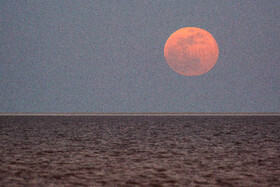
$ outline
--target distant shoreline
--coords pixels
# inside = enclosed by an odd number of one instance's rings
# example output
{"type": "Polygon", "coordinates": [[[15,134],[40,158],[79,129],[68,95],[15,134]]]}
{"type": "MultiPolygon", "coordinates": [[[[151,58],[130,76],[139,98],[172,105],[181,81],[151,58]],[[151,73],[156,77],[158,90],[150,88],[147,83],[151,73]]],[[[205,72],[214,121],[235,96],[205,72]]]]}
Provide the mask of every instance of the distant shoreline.
{"type": "Polygon", "coordinates": [[[0,113],[0,116],[280,116],[280,113],[0,113]]]}

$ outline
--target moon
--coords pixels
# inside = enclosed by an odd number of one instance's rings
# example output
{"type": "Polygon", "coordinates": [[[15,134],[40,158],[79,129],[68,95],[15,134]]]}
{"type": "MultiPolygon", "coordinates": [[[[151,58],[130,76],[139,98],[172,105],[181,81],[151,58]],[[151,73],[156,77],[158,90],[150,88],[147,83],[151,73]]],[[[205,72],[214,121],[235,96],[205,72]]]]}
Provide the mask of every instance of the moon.
{"type": "Polygon", "coordinates": [[[218,45],[214,37],[207,31],[200,28],[192,27],[186,27],[178,30],[173,33],[167,40],[164,49],[164,54],[166,61],[172,70],[176,72],[185,76],[198,76],[206,73],[212,69],[215,65],[217,61],[219,54],[219,50],[218,45]]]}

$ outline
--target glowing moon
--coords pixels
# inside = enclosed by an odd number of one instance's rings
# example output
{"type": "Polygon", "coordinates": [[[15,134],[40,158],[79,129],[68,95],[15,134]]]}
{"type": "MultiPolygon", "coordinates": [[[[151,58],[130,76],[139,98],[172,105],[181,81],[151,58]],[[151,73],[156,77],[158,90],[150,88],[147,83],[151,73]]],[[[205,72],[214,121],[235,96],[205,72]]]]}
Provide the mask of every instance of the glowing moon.
{"type": "Polygon", "coordinates": [[[212,69],[216,63],[219,55],[219,50],[217,42],[211,34],[205,30],[199,28],[193,27],[187,27],[178,30],[171,35],[166,42],[164,49],[164,55],[167,62],[171,69],[180,74],[187,76],[196,76],[204,74],[212,69]]]}

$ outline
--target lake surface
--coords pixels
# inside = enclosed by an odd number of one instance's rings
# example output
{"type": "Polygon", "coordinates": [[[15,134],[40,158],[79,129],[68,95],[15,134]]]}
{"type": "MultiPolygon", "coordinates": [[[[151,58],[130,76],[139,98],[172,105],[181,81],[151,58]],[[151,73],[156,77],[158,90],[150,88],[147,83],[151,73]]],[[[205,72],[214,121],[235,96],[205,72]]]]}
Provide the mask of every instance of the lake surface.
{"type": "Polygon", "coordinates": [[[90,186],[236,186],[280,186],[280,116],[0,116],[0,186],[90,186]]]}

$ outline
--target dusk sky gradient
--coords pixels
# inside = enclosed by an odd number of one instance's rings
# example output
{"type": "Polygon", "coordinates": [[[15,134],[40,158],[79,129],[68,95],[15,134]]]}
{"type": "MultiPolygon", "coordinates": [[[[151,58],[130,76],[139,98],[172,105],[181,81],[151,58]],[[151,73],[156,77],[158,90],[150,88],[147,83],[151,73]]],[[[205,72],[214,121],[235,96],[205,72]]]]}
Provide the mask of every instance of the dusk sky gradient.
{"type": "Polygon", "coordinates": [[[12,1],[2,0],[1,6],[0,30],[1,34],[0,67],[0,113],[144,113],[152,112],[167,113],[242,112],[280,112],[280,0],[264,1],[260,0],[244,1],[179,1],[173,0],[163,1],[159,0],[153,1],[74,1],[66,0],[48,1],[38,0],[12,1]],[[213,35],[219,46],[219,58],[213,69],[204,75],[189,77],[178,74],[169,67],[164,58],[164,45],[169,36],[174,32],[182,27],[198,27],[206,30],[213,35]]]}

